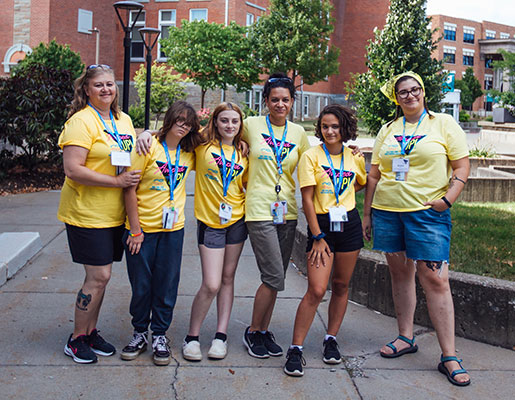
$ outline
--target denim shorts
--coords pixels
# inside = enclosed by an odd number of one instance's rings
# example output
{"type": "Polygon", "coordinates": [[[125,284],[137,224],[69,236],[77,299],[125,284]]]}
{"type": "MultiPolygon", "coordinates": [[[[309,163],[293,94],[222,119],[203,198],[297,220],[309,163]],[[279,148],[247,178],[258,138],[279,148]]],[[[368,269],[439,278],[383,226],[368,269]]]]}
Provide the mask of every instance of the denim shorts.
{"type": "Polygon", "coordinates": [[[452,223],[449,208],[441,213],[429,207],[429,209],[410,212],[395,212],[372,209],[373,249],[389,253],[405,251],[407,257],[413,260],[433,261],[437,262],[449,260],[450,243],[452,223]]]}

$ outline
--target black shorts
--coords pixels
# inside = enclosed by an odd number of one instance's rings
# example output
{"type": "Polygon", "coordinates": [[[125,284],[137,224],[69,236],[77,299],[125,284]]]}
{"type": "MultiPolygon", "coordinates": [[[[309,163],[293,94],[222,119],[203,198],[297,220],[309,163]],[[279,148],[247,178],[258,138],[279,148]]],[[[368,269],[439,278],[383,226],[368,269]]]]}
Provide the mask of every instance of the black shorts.
{"type": "Polygon", "coordinates": [[[70,251],[74,262],[87,265],[100,266],[111,264],[115,261],[121,261],[123,254],[123,248],[122,237],[125,230],[124,225],[110,228],[86,228],[65,224],[70,251]]]}
{"type": "Polygon", "coordinates": [[[224,228],[212,228],[200,221],[198,221],[198,225],[197,236],[199,245],[204,245],[209,248],[223,248],[229,244],[238,244],[244,242],[248,236],[247,228],[243,218],[224,228]]]}
{"type": "MultiPolygon", "coordinates": [[[[350,252],[361,249],[364,245],[362,233],[362,225],[358,210],[355,208],[348,212],[348,221],[344,223],[344,232],[330,232],[329,214],[317,214],[317,218],[321,231],[326,235],[324,239],[326,241],[332,252],[350,252]]],[[[314,240],[308,225],[308,237],[306,251],[307,252],[311,251],[314,240]]]]}

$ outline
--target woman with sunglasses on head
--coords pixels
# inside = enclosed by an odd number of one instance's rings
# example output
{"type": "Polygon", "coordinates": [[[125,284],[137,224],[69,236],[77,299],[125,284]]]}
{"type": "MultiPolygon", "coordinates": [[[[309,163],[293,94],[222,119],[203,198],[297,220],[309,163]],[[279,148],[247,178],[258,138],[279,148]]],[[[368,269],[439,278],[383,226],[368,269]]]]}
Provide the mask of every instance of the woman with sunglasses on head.
{"type": "Polygon", "coordinates": [[[251,356],[259,358],[283,355],[282,348],[276,343],[273,334],[269,331],[269,327],[278,292],[284,290],[284,281],[293,246],[297,221],[297,206],[295,196],[295,184],[293,173],[300,157],[310,146],[305,132],[302,127],[287,120],[295,98],[295,84],[285,73],[275,73],[266,80],[263,90],[263,100],[269,111],[267,116],[250,117],[245,120],[243,138],[249,145],[249,173],[247,189],[245,218],[252,246],[260,272],[262,282],[255,295],[251,324],[245,330],[243,342],[251,356]]]}
{"type": "Polygon", "coordinates": [[[222,103],[216,107],[203,134],[207,143],[199,146],[195,149],[196,161],[195,188],[195,215],[198,221],[198,243],[202,268],[202,282],[192,304],[189,330],[183,344],[183,357],[190,361],[200,361],[202,357],[199,338],[201,326],[214,298],[217,298],[217,329],[207,356],[212,359],[224,359],[227,353],[227,330],[233,303],[234,291],[234,279],[238,262],[247,234],[247,229],[244,221],[245,203],[245,191],[248,169],[248,159],[239,151],[243,126],[243,115],[239,107],[233,103],[222,103]]]}
{"type": "Polygon", "coordinates": [[[435,329],[442,352],[438,369],[453,385],[464,386],[470,384],[470,377],[456,356],[454,310],[448,277],[448,266],[451,230],[450,208],[463,189],[469,174],[468,149],[464,132],[450,115],[430,112],[427,108],[422,77],[411,71],[397,75],[381,88],[382,93],[397,105],[396,118],[382,127],[375,142],[366,191],[363,222],[363,235],[368,241],[373,236],[375,250],[385,251],[391,277],[393,298],[398,322],[399,336],[380,350],[381,357],[394,358],[417,351],[413,329],[413,321],[416,304],[415,273],[425,292],[430,319],[435,329]]]}
{"type": "Polygon", "coordinates": [[[338,104],[325,106],[317,120],[315,136],[322,141],[321,145],[313,147],[303,154],[299,163],[299,182],[302,194],[304,212],[308,221],[307,266],[308,288],[297,310],[292,343],[287,353],[284,372],[291,376],[303,376],[303,344],[312,323],[318,307],[326,292],[329,280],[331,279],[331,298],[329,303],[327,332],[323,341],[323,361],[328,364],[341,364],[341,356],[336,338],[347,308],[349,283],[363,242],[360,216],[356,208],[355,191],[363,188],[366,183],[365,159],[342,144],[350,140],[356,140],[357,120],[352,110],[338,104]]]}
{"type": "Polygon", "coordinates": [[[134,359],[147,349],[149,324],[152,331],[153,362],[157,365],[162,366],[170,364],[171,356],[166,333],[171,323],[177,296],[183,247],[186,195],[185,182],[191,170],[195,168],[195,156],[193,152],[196,146],[201,143],[198,117],[192,106],[184,101],[177,101],[166,111],[162,128],[158,131],[146,156],[137,156],[134,161],[134,168],[142,169],[142,177],[139,184],[125,189],[125,203],[128,218],[123,241],[126,253],[128,273],[132,291],[130,310],[134,330],[133,337],[121,353],[121,358],[128,361],[134,359]]]}
{"type": "Polygon", "coordinates": [[[115,353],[115,348],[100,336],[96,327],[107,284],[110,279],[113,261],[121,261],[123,253],[122,237],[125,214],[122,189],[136,184],[140,179],[139,170],[125,171],[131,164],[131,154],[135,140],[135,132],[129,116],[121,112],[118,107],[118,91],[113,70],[108,65],[90,65],[75,82],[75,91],[67,121],[59,138],[59,145],[63,150],[63,164],[66,177],[62,190],[57,217],[65,223],[69,246],[73,261],[84,265],[85,273],[84,283],[78,293],[75,305],[74,329],[63,351],[77,363],[95,363],[98,355],[109,356],[115,353]]]}

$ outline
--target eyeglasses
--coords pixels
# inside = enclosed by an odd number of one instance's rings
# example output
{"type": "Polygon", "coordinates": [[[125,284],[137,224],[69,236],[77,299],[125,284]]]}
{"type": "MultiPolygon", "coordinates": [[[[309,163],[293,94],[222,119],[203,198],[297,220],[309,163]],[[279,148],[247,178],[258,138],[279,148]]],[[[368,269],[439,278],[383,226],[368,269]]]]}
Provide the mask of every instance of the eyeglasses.
{"type": "Polygon", "coordinates": [[[192,124],[186,120],[182,118],[178,118],[175,122],[175,124],[181,128],[187,128],[191,129],[192,128],[192,124]]]}
{"type": "Polygon", "coordinates": [[[285,83],[290,83],[292,82],[291,78],[287,77],[279,77],[275,78],[269,78],[268,81],[270,83],[282,82],[285,83]]]}
{"type": "Polygon", "coordinates": [[[104,64],[92,64],[87,67],[87,71],[88,70],[99,68],[111,69],[112,68],[108,65],[104,64]]]}
{"type": "Polygon", "coordinates": [[[420,87],[415,87],[410,90],[403,90],[396,92],[398,96],[402,99],[407,99],[410,94],[414,97],[418,97],[421,93],[422,92],[422,88],[420,87]]]}

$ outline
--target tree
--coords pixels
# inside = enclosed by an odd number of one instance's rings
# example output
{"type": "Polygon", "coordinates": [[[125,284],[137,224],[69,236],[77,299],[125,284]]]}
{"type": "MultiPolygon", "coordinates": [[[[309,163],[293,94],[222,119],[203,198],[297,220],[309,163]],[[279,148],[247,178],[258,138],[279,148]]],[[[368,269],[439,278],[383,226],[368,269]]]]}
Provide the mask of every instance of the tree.
{"type": "Polygon", "coordinates": [[[354,94],[354,100],[358,106],[358,116],[366,125],[370,133],[376,135],[382,125],[393,117],[395,105],[380,92],[380,87],[389,79],[395,75],[410,70],[419,74],[424,82],[426,100],[430,109],[439,110],[442,97],[441,89],[443,81],[442,68],[442,62],[434,59],[431,55],[439,40],[433,41],[432,36],[435,31],[429,28],[430,19],[425,16],[425,0],[391,0],[389,13],[383,30],[374,30],[375,38],[369,41],[367,48],[367,59],[366,64],[369,70],[362,74],[353,74],[353,83],[346,88],[354,94]]]}
{"type": "MultiPolygon", "coordinates": [[[[155,61],[151,68],[152,80],[151,84],[150,105],[150,110],[155,116],[155,130],[160,116],[173,103],[178,100],[184,99],[187,95],[183,83],[188,80],[181,79],[180,75],[174,74],[171,68],[164,65],[158,65],[155,61]]],[[[134,78],[135,84],[142,107],[145,103],[146,83],[146,66],[142,63],[134,78]]]]}
{"type": "Polygon", "coordinates": [[[503,56],[503,60],[497,60],[493,62],[493,67],[496,69],[501,69],[506,75],[508,79],[506,80],[510,83],[511,91],[515,92],[515,52],[509,52],[503,49],[499,49],[499,53],[503,56]]]}
{"type": "Polygon", "coordinates": [[[47,44],[41,43],[33,49],[32,53],[28,54],[25,59],[21,60],[14,70],[14,74],[18,74],[34,65],[44,65],[59,70],[69,70],[73,79],[79,77],[83,70],[84,66],[79,53],[72,51],[68,45],[63,45],[59,44],[54,40],[53,40],[47,44]]]}
{"type": "Polygon", "coordinates": [[[73,98],[73,79],[69,70],[59,70],[43,65],[31,64],[23,69],[22,73],[18,72],[14,75],[6,78],[0,78],[0,139],[5,139],[11,144],[21,149],[24,153],[20,161],[31,170],[40,162],[46,160],[54,162],[61,157],[57,143],[59,134],[67,117],[68,106],[73,98]]]}
{"type": "Polygon", "coordinates": [[[234,86],[238,92],[250,90],[253,84],[259,81],[259,69],[253,54],[251,44],[246,35],[247,28],[232,22],[227,26],[215,23],[208,23],[204,21],[196,21],[190,22],[183,20],[180,27],[171,27],[169,31],[169,37],[161,40],[162,49],[168,58],[168,63],[177,71],[185,74],[201,88],[201,108],[203,108],[206,90],[218,88],[225,89],[229,86],[234,86]]]}
{"type": "Polygon", "coordinates": [[[455,88],[460,89],[461,91],[461,103],[464,108],[470,111],[475,100],[479,97],[483,95],[480,82],[478,80],[474,75],[473,68],[469,67],[466,70],[462,80],[455,80],[455,88]]]}
{"type": "Polygon", "coordinates": [[[329,0],[314,1],[310,0],[270,0],[270,14],[260,18],[250,29],[249,36],[261,64],[268,73],[279,71],[290,73],[293,80],[298,76],[302,77],[304,83],[311,84],[323,80],[328,76],[338,73],[339,63],[339,49],[329,44],[329,38],[334,29],[331,16],[332,5],[329,0]]]}

